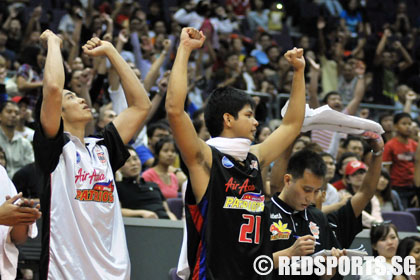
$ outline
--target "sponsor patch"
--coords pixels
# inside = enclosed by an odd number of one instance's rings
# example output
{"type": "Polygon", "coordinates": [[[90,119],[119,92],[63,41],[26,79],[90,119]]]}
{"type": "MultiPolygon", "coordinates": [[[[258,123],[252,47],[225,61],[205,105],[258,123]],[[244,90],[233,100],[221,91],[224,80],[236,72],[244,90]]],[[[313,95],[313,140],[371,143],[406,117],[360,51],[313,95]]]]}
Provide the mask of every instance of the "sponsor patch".
{"type": "Polygon", "coordinates": [[[246,193],[240,198],[239,198],[232,196],[227,196],[223,207],[225,209],[239,209],[246,210],[250,212],[255,213],[263,212],[264,210],[264,196],[263,194],[253,193],[246,193]]]}
{"type": "Polygon", "coordinates": [[[226,168],[230,168],[234,167],[234,165],[225,155],[222,159],[222,165],[226,168]]]}
{"type": "Polygon", "coordinates": [[[76,162],[77,164],[80,163],[81,159],[81,157],[79,153],[79,152],[76,151],[76,162]]]}
{"type": "Polygon", "coordinates": [[[270,238],[271,241],[280,240],[287,240],[290,238],[291,230],[287,228],[288,224],[287,223],[283,224],[280,219],[278,222],[279,223],[274,222],[271,224],[270,229],[271,234],[272,234],[270,238]]]}
{"type": "Polygon", "coordinates": [[[309,224],[309,227],[312,234],[316,239],[319,239],[319,228],[315,223],[311,221],[309,224]]]}

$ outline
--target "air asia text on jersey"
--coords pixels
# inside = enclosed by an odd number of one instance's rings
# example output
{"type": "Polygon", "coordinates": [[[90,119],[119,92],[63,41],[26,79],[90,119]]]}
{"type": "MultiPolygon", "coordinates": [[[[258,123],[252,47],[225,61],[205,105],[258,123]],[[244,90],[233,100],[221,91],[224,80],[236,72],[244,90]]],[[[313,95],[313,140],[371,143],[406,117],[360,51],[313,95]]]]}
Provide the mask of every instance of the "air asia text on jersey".
{"type": "Polygon", "coordinates": [[[81,201],[91,201],[107,203],[113,203],[114,201],[113,193],[114,187],[113,182],[111,179],[110,181],[97,183],[94,185],[92,189],[78,189],[77,192],[75,199],[81,201]]]}

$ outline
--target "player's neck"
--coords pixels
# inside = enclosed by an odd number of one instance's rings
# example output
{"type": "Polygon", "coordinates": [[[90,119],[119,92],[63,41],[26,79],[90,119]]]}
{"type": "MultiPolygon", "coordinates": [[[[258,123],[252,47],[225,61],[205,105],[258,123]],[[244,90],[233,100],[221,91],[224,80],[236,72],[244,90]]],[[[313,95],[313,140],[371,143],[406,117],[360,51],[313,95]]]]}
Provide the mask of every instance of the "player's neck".
{"type": "Polygon", "coordinates": [[[85,130],[85,125],[71,124],[64,122],[64,130],[68,132],[72,135],[76,137],[80,140],[82,144],[84,144],[85,130]]]}

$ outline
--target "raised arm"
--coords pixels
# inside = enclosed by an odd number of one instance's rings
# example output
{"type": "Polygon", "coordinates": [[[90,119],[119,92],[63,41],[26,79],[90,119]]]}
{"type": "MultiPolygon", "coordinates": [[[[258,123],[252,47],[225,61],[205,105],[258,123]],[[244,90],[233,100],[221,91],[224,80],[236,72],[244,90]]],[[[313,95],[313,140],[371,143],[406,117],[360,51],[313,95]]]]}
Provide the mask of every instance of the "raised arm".
{"type": "Polygon", "coordinates": [[[366,85],[364,76],[365,70],[365,66],[364,64],[360,62],[356,67],[355,71],[358,77],[359,77],[354,90],[354,95],[351,101],[350,102],[347,106],[347,113],[350,115],[355,115],[362,100],[364,96],[365,92],[366,85]]]}
{"type": "Polygon", "coordinates": [[[356,217],[360,215],[375,193],[379,179],[381,171],[382,157],[382,153],[384,145],[382,138],[378,135],[372,132],[368,132],[364,135],[371,137],[368,141],[370,146],[372,150],[372,158],[367,172],[365,176],[362,184],[360,188],[351,199],[352,208],[356,217]]]}
{"type": "Polygon", "coordinates": [[[119,54],[117,50],[108,42],[95,37],[88,41],[83,47],[84,52],[89,55],[96,56],[101,56],[106,55],[117,72],[121,80],[127,102],[128,108],[119,114],[113,122],[123,142],[127,143],[131,140],[138,128],[143,124],[150,109],[151,103],[144,88],[129,65],[124,60],[119,54]]]}
{"type": "Polygon", "coordinates": [[[208,181],[209,175],[205,176],[204,165],[210,166],[211,162],[211,149],[198,137],[191,120],[188,115],[184,110],[184,105],[187,94],[187,68],[190,55],[193,50],[199,48],[203,45],[205,38],[204,34],[193,28],[183,28],[181,34],[180,43],[170,77],[165,106],[169,122],[173,132],[177,145],[181,152],[182,157],[190,172],[190,177],[197,204],[200,201],[205,192],[208,181]],[[207,184],[205,181],[207,178],[207,184]]]}
{"type": "Polygon", "coordinates": [[[305,112],[305,84],[304,75],[305,61],[303,55],[303,49],[294,49],[289,51],[284,55],[288,61],[294,68],[294,73],[292,85],[292,90],[289,101],[288,109],[281,125],[262,143],[251,147],[251,152],[257,156],[262,166],[270,164],[273,161],[279,158],[282,153],[294,140],[299,134],[302,126],[305,112]],[[273,147],[277,147],[274,150],[273,147]]]}
{"type": "Polygon", "coordinates": [[[309,101],[308,99],[309,107],[315,109],[321,106],[318,97],[318,90],[320,71],[320,65],[315,62],[313,58],[307,57],[306,59],[308,60],[310,68],[309,74],[310,80],[308,91],[308,93],[309,101]]]}
{"type": "Polygon", "coordinates": [[[59,37],[49,30],[45,30],[40,37],[41,41],[46,45],[48,50],[44,68],[43,89],[43,97],[40,118],[41,123],[44,133],[48,138],[52,138],[56,136],[59,130],[61,117],[62,95],[65,80],[63,62],[60,48],[62,41],[59,37]]]}

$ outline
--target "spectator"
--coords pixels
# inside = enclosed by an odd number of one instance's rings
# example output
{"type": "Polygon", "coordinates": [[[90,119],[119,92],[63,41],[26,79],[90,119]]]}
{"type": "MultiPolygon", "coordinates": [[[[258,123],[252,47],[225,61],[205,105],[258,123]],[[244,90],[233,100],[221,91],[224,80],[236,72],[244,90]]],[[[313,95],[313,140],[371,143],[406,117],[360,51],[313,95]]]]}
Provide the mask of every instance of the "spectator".
{"type": "Polygon", "coordinates": [[[268,16],[270,11],[265,6],[265,5],[264,1],[260,0],[252,0],[251,3],[251,9],[248,11],[247,18],[246,17],[248,23],[249,29],[250,34],[254,34],[258,29],[262,29],[262,30],[267,32],[268,30],[268,20],[269,20],[268,16]]]}
{"type": "Polygon", "coordinates": [[[364,151],[364,149],[363,140],[359,137],[349,135],[342,145],[345,153],[346,152],[357,154],[358,158],[363,159],[364,151]]]}
{"type": "Polygon", "coordinates": [[[166,200],[157,184],[152,182],[147,182],[140,176],[141,172],[141,163],[135,150],[130,146],[126,146],[130,154],[130,156],[124,165],[119,169],[123,176],[123,180],[121,182],[117,182],[117,186],[121,207],[122,215],[129,217],[155,218],[177,220],[174,214],[170,211],[166,200]]]}
{"type": "MultiPolygon", "coordinates": [[[[362,184],[367,171],[367,166],[363,162],[359,161],[352,161],[347,164],[345,171],[345,177],[347,184],[346,189],[341,190],[342,194],[348,193],[354,195],[358,190],[362,184]]],[[[381,213],[380,205],[378,199],[374,194],[362,213],[362,223],[364,227],[369,228],[371,227],[372,222],[382,222],[383,220],[381,213]]]]}
{"type": "Polygon", "coordinates": [[[34,120],[32,116],[32,110],[28,108],[29,106],[30,100],[27,98],[19,96],[17,96],[12,98],[12,100],[18,104],[19,108],[19,118],[18,123],[16,127],[15,133],[30,141],[31,143],[33,140],[34,130],[26,125],[34,125],[34,120]]]}
{"type": "Polygon", "coordinates": [[[27,164],[34,161],[34,154],[32,146],[30,142],[26,139],[19,135],[15,133],[18,121],[19,109],[18,105],[12,101],[6,101],[0,105],[0,146],[5,150],[6,154],[8,169],[8,174],[11,179],[16,171],[27,164]]]}
{"type": "Polygon", "coordinates": [[[393,224],[384,222],[385,223],[380,223],[372,224],[370,232],[370,240],[374,257],[381,256],[386,259],[385,265],[386,273],[380,274],[382,275],[375,274],[376,269],[380,269],[379,268],[375,261],[371,266],[370,273],[374,273],[368,275],[365,270],[366,268],[366,262],[364,265],[364,274],[359,278],[362,280],[393,280],[393,265],[391,265],[391,260],[396,254],[398,246],[399,240],[397,228],[393,224]]]}
{"type": "Polygon", "coordinates": [[[384,166],[390,174],[392,188],[397,191],[401,199],[404,209],[416,205],[417,201],[413,180],[414,176],[414,154],[418,144],[410,138],[411,132],[411,124],[412,120],[410,115],[407,113],[399,113],[394,116],[394,125],[396,133],[395,137],[388,141],[385,147],[383,158],[384,166]]]}
{"type": "MultiPolygon", "coordinates": [[[[153,167],[145,171],[142,175],[145,181],[149,182],[153,182],[157,184],[161,190],[166,199],[170,198],[174,198],[178,197],[178,191],[180,187],[178,184],[178,180],[175,173],[169,171],[169,167],[173,165],[177,155],[175,148],[175,143],[173,139],[169,137],[164,137],[157,142],[154,149],[155,155],[155,161],[153,167]]],[[[177,170],[174,172],[178,172],[181,170],[177,170]]]]}
{"type": "Polygon", "coordinates": [[[391,179],[389,174],[386,169],[381,169],[381,176],[378,183],[377,189],[375,194],[379,201],[381,209],[381,211],[403,211],[404,209],[400,198],[397,192],[391,188],[391,179]]]}
{"type": "Polygon", "coordinates": [[[332,183],[334,187],[338,190],[346,189],[347,185],[347,181],[345,179],[345,170],[348,163],[352,161],[360,160],[356,154],[352,153],[343,153],[337,163],[337,172],[338,176],[335,177],[340,177],[340,179],[332,183]]]}
{"type": "Polygon", "coordinates": [[[381,134],[385,144],[387,142],[394,137],[393,132],[393,114],[389,112],[387,112],[382,114],[381,114],[378,121],[384,130],[384,134],[381,134]]]}
{"type": "MultiPolygon", "coordinates": [[[[415,269],[416,277],[419,269],[420,263],[420,237],[416,236],[412,236],[402,239],[399,244],[396,255],[401,257],[403,261],[405,257],[410,256],[414,257],[415,261],[415,265],[416,271],[415,269]]],[[[395,280],[408,280],[412,279],[412,276],[409,276],[405,274],[394,277],[395,280]]]]}

